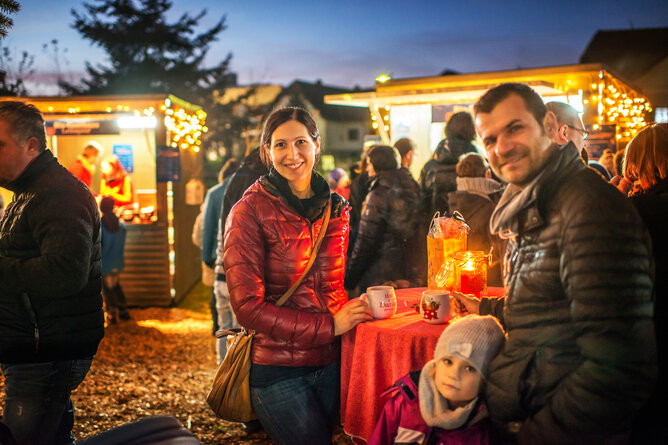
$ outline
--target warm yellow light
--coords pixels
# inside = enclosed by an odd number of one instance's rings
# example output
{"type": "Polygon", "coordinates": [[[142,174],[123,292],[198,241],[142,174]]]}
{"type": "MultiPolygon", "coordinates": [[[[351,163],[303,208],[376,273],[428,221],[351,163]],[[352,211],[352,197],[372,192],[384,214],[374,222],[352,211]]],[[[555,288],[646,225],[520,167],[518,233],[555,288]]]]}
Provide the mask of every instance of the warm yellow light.
{"type": "Polygon", "coordinates": [[[381,74],[376,78],[376,82],[380,83],[384,83],[390,80],[391,78],[389,75],[385,74],[381,74]]]}
{"type": "Polygon", "coordinates": [[[385,131],[388,131],[389,130],[389,126],[385,125],[384,128],[385,131]]]}
{"type": "Polygon", "coordinates": [[[376,129],[378,128],[378,124],[377,122],[373,122],[372,124],[372,128],[376,129]]]}

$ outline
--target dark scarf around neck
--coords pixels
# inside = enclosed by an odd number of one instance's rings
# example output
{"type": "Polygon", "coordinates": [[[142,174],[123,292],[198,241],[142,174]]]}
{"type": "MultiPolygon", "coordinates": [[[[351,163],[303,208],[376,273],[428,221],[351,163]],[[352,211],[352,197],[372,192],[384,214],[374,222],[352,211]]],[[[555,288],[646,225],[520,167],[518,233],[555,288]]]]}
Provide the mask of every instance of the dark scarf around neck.
{"type": "Polygon", "coordinates": [[[269,173],[262,178],[270,183],[275,188],[278,195],[301,216],[313,222],[320,218],[329,199],[331,194],[328,183],[324,178],[314,171],[311,178],[311,188],[314,192],[314,196],[305,200],[300,199],[293,194],[287,179],[283,178],[273,167],[269,173]]]}

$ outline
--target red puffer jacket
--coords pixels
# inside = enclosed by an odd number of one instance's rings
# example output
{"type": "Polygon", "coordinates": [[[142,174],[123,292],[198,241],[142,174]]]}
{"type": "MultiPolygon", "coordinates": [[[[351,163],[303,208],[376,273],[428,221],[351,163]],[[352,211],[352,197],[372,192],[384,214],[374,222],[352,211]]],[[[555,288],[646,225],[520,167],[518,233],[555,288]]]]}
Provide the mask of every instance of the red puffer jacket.
{"type": "Polygon", "coordinates": [[[224,263],[232,307],[240,324],[257,332],[252,346],[252,360],[253,364],[287,366],[324,366],[338,360],[340,355],[340,339],[334,335],[334,316],[348,300],[343,285],[349,226],[349,206],[339,195],[333,193],[331,218],[317,258],[303,282],[287,302],[280,308],[273,305],[299,277],[305,268],[322,224],[322,218],[313,223],[301,216],[281,198],[271,183],[261,178],[247,190],[242,199],[233,207],[226,222],[224,249],[224,263]]]}

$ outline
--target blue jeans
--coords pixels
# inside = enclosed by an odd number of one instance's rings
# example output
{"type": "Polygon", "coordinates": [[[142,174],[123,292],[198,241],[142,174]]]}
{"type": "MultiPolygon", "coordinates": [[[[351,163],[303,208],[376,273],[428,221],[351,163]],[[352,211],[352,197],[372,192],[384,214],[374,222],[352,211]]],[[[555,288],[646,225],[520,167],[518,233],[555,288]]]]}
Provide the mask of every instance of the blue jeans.
{"type": "Polygon", "coordinates": [[[5,378],[5,401],[3,419],[20,445],[51,444],[55,445],[70,444],[74,439],[71,433],[74,421],[73,405],[70,398],[71,392],[83,381],[92,363],[92,359],[59,361],[40,363],[12,364],[2,364],[1,368],[5,378]]]}
{"type": "Polygon", "coordinates": [[[267,387],[251,387],[252,402],[258,418],[264,429],[278,445],[331,445],[332,430],[338,418],[340,403],[340,362],[335,362],[304,376],[280,381],[267,387]]]}

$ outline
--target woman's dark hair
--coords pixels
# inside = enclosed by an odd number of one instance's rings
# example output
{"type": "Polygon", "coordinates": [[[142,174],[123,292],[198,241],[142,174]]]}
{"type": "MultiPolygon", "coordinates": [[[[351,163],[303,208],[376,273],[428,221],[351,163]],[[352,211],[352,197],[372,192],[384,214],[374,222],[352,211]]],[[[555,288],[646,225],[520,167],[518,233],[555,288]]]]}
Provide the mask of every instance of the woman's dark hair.
{"type": "Polygon", "coordinates": [[[447,138],[455,138],[467,141],[472,141],[476,135],[473,119],[470,113],[466,112],[457,112],[451,116],[446,125],[445,132],[447,138]]]}
{"type": "Polygon", "coordinates": [[[100,202],[100,209],[102,213],[101,222],[104,227],[111,232],[115,232],[119,230],[120,226],[119,220],[113,211],[115,203],[113,197],[107,196],[102,198],[100,202]]]}
{"type": "Polygon", "coordinates": [[[398,151],[392,147],[384,145],[376,145],[369,150],[368,155],[368,160],[372,165],[376,173],[387,170],[394,170],[398,168],[400,164],[400,156],[398,151]]]}
{"type": "MultiPolygon", "coordinates": [[[[304,125],[313,142],[316,142],[319,136],[317,125],[311,115],[305,109],[294,107],[285,107],[274,110],[265,122],[261,138],[260,151],[260,157],[263,163],[269,168],[273,166],[269,152],[269,148],[271,144],[271,138],[275,130],[281,125],[289,121],[294,120],[304,125]]],[[[316,157],[315,167],[319,158],[317,155],[316,157]]]]}

